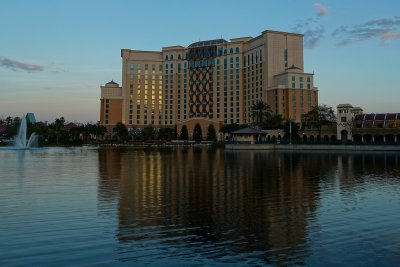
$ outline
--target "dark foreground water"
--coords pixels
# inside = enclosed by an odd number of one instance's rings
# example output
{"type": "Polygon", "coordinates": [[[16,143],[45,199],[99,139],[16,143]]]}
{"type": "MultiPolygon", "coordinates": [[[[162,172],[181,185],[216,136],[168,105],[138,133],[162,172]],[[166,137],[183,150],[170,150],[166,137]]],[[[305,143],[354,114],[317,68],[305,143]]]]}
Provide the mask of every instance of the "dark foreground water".
{"type": "Polygon", "coordinates": [[[53,148],[26,151],[0,150],[0,266],[137,266],[216,265],[237,266],[260,265],[353,266],[400,266],[400,153],[370,153],[340,154],[322,153],[242,152],[210,151],[206,149],[159,151],[72,149],[53,148]]]}

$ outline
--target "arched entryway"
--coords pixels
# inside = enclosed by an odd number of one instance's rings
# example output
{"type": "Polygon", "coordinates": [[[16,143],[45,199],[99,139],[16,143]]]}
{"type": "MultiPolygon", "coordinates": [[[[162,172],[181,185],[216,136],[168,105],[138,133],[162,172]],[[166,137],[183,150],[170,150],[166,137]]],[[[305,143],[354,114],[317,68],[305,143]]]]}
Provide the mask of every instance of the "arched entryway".
{"type": "Polygon", "coordinates": [[[353,136],[354,142],[362,142],[362,136],[359,134],[357,134],[353,136]]]}
{"type": "Polygon", "coordinates": [[[312,134],[309,139],[310,139],[311,142],[314,142],[314,136],[312,134]]]}
{"type": "Polygon", "coordinates": [[[385,137],[385,142],[394,142],[395,141],[394,136],[393,134],[387,134],[385,137]]]}
{"type": "Polygon", "coordinates": [[[331,141],[335,142],[336,141],[337,141],[336,135],[332,135],[331,137],[331,141]]]}
{"type": "Polygon", "coordinates": [[[384,142],[384,138],[383,135],[375,135],[374,138],[375,142],[380,142],[380,143],[384,142]]]}
{"type": "Polygon", "coordinates": [[[329,142],[329,139],[328,135],[324,135],[323,140],[325,142],[329,142]]]}
{"type": "Polygon", "coordinates": [[[341,133],[341,138],[342,142],[344,142],[348,141],[348,131],[346,130],[342,130],[341,133]]]}
{"type": "Polygon", "coordinates": [[[365,135],[364,136],[364,142],[368,143],[372,143],[372,135],[368,134],[367,134],[365,135]]]}
{"type": "Polygon", "coordinates": [[[305,135],[303,135],[303,141],[307,142],[305,141],[307,141],[307,136],[305,135]]]}
{"type": "Polygon", "coordinates": [[[201,127],[199,123],[197,123],[194,128],[193,133],[193,140],[197,142],[201,142],[203,139],[202,135],[202,131],[201,127]]]}

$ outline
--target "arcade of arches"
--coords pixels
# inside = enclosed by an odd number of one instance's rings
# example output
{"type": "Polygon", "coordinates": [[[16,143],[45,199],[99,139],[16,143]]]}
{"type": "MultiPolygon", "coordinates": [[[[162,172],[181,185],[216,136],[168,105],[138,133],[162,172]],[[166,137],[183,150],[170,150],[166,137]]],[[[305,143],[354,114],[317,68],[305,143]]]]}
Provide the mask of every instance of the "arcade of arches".
{"type": "MultiPolygon", "coordinates": [[[[340,133],[343,142],[350,141],[368,143],[389,143],[400,142],[400,129],[353,129],[352,140],[348,139],[345,130],[340,133]]],[[[314,142],[323,143],[336,142],[338,138],[337,139],[336,128],[330,129],[323,129],[320,133],[315,130],[311,130],[299,131],[299,134],[293,138],[293,141],[306,142],[314,142]]],[[[213,124],[218,137],[219,130],[223,125],[223,121],[217,122],[201,118],[194,118],[177,124],[177,132],[180,137],[183,125],[187,126],[190,141],[192,140],[195,127],[198,123],[201,129],[203,140],[207,135],[208,128],[210,124],[213,124]]],[[[260,141],[275,142],[284,139],[284,130],[266,130],[266,135],[262,137],[260,141]]],[[[228,136],[226,136],[226,140],[228,140],[228,136]]]]}
{"type": "Polygon", "coordinates": [[[195,129],[196,126],[197,130],[199,126],[200,127],[203,139],[205,139],[206,136],[207,138],[207,133],[209,125],[211,124],[214,126],[216,133],[218,133],[220,128],[223,126],[223,122],[216,122],[211,120],[199,118],[195,118],[197,119],[191,119],[186,121],[182,121],[182,122],[177,124],[177,130],[178,138],[181,134],[182,130],[182,128],[185,124],[188,130],[189,138],[191,140],[192,140],[195,129]]]}

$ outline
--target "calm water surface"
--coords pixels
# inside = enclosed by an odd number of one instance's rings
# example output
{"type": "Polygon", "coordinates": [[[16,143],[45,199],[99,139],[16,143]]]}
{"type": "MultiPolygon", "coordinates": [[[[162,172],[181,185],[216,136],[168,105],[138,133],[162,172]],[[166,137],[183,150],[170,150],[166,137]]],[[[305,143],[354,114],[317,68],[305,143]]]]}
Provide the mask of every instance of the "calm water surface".
{"type": "Polygon", "coordinates": [[[174,266],[178,265],[275,266],[400,266],[400,153],[356,153],[338,154],[330,153],[236,152],[202,149],[177,149],[166,151],[113,150],[48,148],[24,151],[0,149],[0,266],[174,266]]]}

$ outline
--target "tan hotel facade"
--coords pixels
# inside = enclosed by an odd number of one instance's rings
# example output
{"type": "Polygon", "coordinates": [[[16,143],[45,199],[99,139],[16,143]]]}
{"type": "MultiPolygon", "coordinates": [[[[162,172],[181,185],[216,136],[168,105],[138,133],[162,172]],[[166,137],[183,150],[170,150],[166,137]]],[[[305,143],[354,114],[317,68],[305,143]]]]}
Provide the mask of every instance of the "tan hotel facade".
{"type": "Polygon", "coordinates": [[[272,31],[268,30],[255,38],[249,37],[235,38],[228,41],[221,39],[197,42],[186,47],[180,46],[163,47],[161,51],[142,51],[126,49],[121,49],[122,65],[122,87],[112,81],[101,87],[100,123],[111,129],[117,122],[122,122],[128,127],[136,127],[143,128],[149,125],[156,127],[177,127],[179,132],[182,126],[186,125],[191,136],[195,124],[200,124],[204,137],[209,125],[213,124],[217,130],[223,125],[235,123],[243,124],[252,122],[251,107],[259,99],[269,104],[274,114],[282,114],[285,119],[291,118],[299,122],[302,115],[318,104],[318,89],[314,87],[313,74],[304,72],[303,53],[303,34],[272,31]]]}

